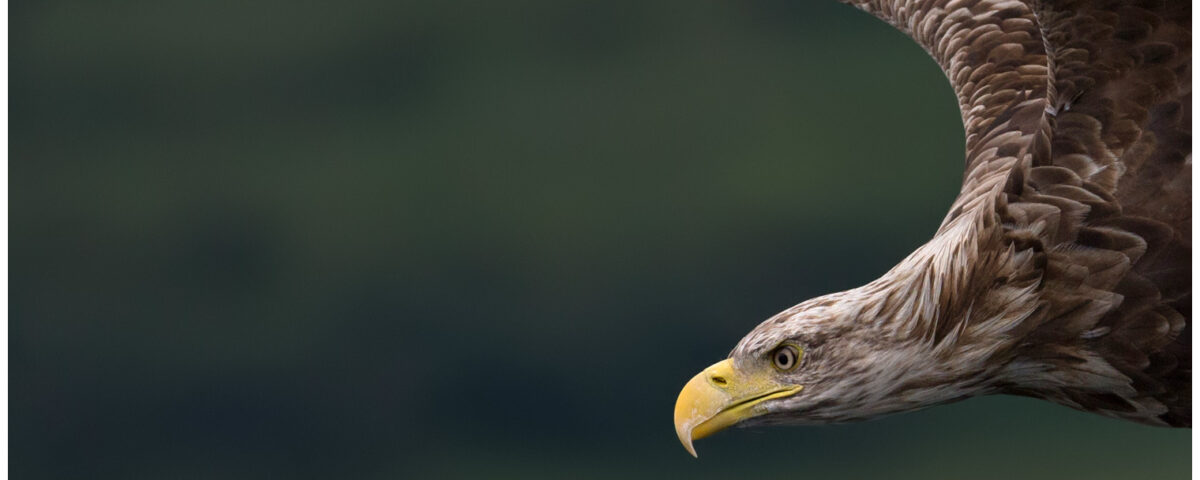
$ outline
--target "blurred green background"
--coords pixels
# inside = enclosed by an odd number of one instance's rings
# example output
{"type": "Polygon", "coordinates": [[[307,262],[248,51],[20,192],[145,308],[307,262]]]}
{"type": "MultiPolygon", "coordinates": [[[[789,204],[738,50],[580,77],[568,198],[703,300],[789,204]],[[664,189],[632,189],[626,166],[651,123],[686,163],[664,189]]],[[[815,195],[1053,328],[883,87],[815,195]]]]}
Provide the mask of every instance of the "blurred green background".
{"type": "Polygon", "coordinates": [[[699,461],[677,443],[670,415],[677,391],[692,374],[724,356],[757,322],[808,297],[855,286],[875,278],[931,235],[958,189],[963,137],[951,89],[921,48],[880,21],[830,0],[675,1],[344,2],[98,1],[11,2],[11,80],[11,470],[14,478],[730,478],[1173,478],[1189,473],[1190,431],[1158,429],[1092,416],[1030,399],[990,397],[854,425],[733,430],[699,442],[699,461]]]}

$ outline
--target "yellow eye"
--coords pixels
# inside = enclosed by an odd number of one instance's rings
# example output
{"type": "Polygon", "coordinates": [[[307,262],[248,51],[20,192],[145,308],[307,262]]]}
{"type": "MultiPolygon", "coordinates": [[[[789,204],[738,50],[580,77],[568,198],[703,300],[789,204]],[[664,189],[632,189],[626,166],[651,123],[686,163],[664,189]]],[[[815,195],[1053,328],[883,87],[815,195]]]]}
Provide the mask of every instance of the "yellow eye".
{"type": "Polygon", "coordinates": [[[777,348],[771,355],[772,362],[775,368],[781,371],[789,371],[795,368],[799,363],[801,356],[801,352],[799,348],[790,344],[786,344],[777,348]]]}

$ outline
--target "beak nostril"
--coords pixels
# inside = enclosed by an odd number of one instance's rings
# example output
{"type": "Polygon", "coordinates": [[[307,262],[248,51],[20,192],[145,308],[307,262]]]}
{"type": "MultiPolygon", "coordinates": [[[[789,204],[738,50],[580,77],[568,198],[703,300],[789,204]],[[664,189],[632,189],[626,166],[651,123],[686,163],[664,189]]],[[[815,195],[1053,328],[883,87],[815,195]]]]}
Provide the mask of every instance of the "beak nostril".
{"type": "Polygon", "coordinates": [[[724,377],[720,376],[712,376],[711,379],[713,383],[719,386],[723,386],[727,385],[727,381],[724,377]]]}

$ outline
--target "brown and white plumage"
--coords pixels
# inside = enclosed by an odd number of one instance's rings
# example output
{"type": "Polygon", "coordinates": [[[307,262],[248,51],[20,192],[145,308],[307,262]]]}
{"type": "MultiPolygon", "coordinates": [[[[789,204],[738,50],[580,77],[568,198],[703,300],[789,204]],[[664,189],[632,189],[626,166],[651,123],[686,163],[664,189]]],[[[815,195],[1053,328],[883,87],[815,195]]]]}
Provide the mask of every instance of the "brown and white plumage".
{"type": "Polygon", "coordinates": [[[1153,425],[1190,426],[1190,64],[1190,3],[1186,1],[843,0],[903,30],[928,51],[943,69],[957,94],[966,132],[966,163],[962,189],[933,239],[876,281],[859,288],[806,301],[764,322],[737,344],[728,361],[712,366],[689,383],[676,408],[676,428],[687,445],[727,410],[704,402],[734,402],[741,413],[719,425],[850,421],[990,393],[1026,395],[1105,415],[1153,425]],[[788,344],[803,356],[797,367],[771,368],[772,357],[788,344]],[[731,376],[758,386],[741,390],[731,376]]]}

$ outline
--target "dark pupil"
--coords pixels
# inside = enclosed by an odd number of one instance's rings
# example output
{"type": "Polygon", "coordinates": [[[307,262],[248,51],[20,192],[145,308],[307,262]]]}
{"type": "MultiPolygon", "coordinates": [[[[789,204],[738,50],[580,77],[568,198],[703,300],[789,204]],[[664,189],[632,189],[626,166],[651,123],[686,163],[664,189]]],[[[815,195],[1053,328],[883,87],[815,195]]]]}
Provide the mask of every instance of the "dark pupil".
{"type": "Polygon", "coordinates": [[[789,366],[790,362],[790,357],[786,351],[781,351],[777,357],[777,361],[781,366],[785,367],[789,366]]]}

